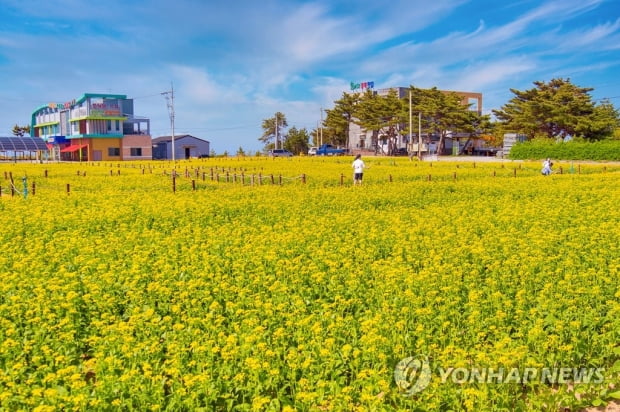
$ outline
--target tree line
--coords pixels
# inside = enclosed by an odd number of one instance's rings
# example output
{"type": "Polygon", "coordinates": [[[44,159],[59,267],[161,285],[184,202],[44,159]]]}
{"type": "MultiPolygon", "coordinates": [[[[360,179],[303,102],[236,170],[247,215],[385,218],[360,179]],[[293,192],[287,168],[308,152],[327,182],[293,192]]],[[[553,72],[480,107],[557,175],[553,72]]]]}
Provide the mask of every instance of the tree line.
{"type": "Polygon", "coordinates": [[[525,135],[530,139],[540,138],[562,140],[569,137],[592,141],[617,138],[620,127],[620,116],[618,111],[608,99],[596,102],[589,93],[595,89],[576,86],[568,79],[557,78],[548,82],[536,81],[533,88],[525,91],[510,89],[514,97],[500,109],[492,110],[494,118],[471,110],[469,105],[462,104],[462,97],[453,92],[445,92],[436,88],[424,89],[410,85],[405,96],[399,98],[396,89],[391,89],[384,97],[370,90],[354,93],[344,92],[341,98],[334,102],[334,107],[326,110],[326,117],[319,128],[310,132],[293,127],[285,131],[288,126],[285,114],[278,112],[272,118],[264,119],[262,124],[263,134],[259,139],[269,149],[277,145],[294,153],[307,152],[310,140],[348,147],[349,129],[352,123],[373,134],[373,140],[388,143],[388,154],[392,154],[396,135],[411,136],[413,142],[417,141],[419,127],[423,136],[434,135],[438,141],[438,150],[442,150],[446,138],[452,133],[464,134],[470,139],[483,137],[492,145],[498,145],[502,140],[504,133],[512,132],[525,135]],[[410,115],[415,112],[416,119],[410,131],[410,115]]]}

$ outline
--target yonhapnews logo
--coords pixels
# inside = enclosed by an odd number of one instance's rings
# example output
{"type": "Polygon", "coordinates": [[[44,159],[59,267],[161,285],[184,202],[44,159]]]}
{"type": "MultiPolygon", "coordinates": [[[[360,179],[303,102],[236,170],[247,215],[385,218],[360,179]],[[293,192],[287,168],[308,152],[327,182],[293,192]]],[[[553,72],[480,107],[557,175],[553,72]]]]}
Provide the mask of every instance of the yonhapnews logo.
{"type": "MultiPolygon", "coordinates": [[[[493,384],[526,384],[534,382],[545,384],[573,384],[588,383],[599,384],[604,382],[604,368],[567,367],[517,368],[469,367],[447,368],[437,367],[436,374],[440,379],[440,383],[444,384],[449,381],[456,384],[476,383],[493,384]]],[[[411,396],[425,389],[429,384],[433,374],[427,356],[417,356],[404,358],[395,366],[394,373],[395,382],[401,393],[406,396],[411,396]]]]}
{"type": "Polygon", "coordinates": [[[398,362],[394,370],[394,376],[396,384],[400,391],[405,395],[410,396],[423,390],[427,387],[431,379],[431,369],[426,356],[418,356],[416,357],[407,357],[398,362]]]}

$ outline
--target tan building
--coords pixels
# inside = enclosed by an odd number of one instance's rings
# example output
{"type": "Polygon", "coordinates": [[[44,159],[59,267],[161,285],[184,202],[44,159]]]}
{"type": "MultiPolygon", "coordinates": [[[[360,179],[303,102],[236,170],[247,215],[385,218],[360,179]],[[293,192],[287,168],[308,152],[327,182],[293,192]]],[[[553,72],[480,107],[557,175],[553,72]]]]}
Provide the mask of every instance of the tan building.
{"type": "MultiPolygon", "coordinates": [[[[359,152],[363,152],[379,154],[388,154],[389,143],[384,140],[380,131],[375,131],[365,130],[355,123],[349,123],[349,149],[352,153],[359,152]]],[[[444,93],[454,93],[462,97],[461,103],[465,105],[471,105],[471,110],[482,114],[482,94],[475,92],[449,91],[441,91],[444,93]]],[[[410,149],[414,146],[417,151],[417,145],[410,145],[409,136],[403,133],[398,133],[392,146],[397,149],[410,149]]],[[[403,99],[408,97],[409,88],[404,87],[382,88],[373,92],[380,96],[387,96],[390,91],[396,91],[398,97],[403,99]]],[[[449,153],[453,153],[453,144],[458,148],[460,135],[453,138],[446,139],[444,151],[449,153]]],[[[423,135],[428,143],[423,145],[422,151],[427,152],[431,152],[436,151],[436,146],[432,136],[428,137],[423,135]]],[[[403,125],[401,130],[405,129],[406,125],[403,125]]]]}

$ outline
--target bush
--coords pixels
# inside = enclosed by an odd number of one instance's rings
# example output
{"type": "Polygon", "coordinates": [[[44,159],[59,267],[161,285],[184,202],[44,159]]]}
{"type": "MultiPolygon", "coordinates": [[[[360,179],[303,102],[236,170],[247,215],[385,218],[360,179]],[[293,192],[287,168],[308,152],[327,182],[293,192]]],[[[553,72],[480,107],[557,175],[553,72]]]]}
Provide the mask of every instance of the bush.
{"type": "Polygon", "coordinates": [[[620,161],[620,141],[616,140],[607,140],[595,142],[576,141],[562,142],[558,143],[547,139],[539,139],[516,144],[510,149],[509,158],[514,159],[541,159],[549,157],[554,159],[563,160],[597,160],[620,161]]]}

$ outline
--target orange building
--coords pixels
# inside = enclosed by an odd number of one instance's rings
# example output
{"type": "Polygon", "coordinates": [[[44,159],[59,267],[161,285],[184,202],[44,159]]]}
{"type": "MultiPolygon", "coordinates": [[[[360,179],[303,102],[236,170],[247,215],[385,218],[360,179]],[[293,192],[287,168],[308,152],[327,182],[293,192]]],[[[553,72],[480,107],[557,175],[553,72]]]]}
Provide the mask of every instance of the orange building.
{"type": "Polygon", "coordinates": [[[133,99],[127,99],[126,95],[102,94],[88,94],[83,95],[78,99],[63,103],[51,103],[39,107],[32,113],[31,136],[41,138],[47,143],[52,160],[116,161],[125,160],[152,160],[152,145],[150,133],[150,120],[144,117],[134,116],[133,99]]]}

